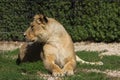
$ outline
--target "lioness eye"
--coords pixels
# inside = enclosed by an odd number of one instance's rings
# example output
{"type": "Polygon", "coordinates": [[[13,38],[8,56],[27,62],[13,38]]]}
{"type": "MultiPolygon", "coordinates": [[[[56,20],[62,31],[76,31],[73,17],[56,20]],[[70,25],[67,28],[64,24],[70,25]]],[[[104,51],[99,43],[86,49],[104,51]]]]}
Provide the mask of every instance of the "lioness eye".
{"type": "Polygon", "coordinates": [[[32,31],[33,30],[33,26],[31,26],[32,31]]]}

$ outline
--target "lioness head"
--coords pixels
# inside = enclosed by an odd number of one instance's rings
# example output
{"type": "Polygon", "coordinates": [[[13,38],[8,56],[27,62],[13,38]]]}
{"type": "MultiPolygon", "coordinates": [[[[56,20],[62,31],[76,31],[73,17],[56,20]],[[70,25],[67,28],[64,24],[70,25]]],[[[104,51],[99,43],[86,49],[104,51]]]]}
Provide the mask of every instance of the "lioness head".
{"type": "Polygon", "coordinates": [[[47,28],[48,18],[43,15],[39,14],[40,15],[35,15],[33,20],[30,24],[30,27],[26,30],[24,34],[25,38],[29,41],[33,41],[33,42],[37,41],[44,42],[48,39],[49,35],[47,28]]]}

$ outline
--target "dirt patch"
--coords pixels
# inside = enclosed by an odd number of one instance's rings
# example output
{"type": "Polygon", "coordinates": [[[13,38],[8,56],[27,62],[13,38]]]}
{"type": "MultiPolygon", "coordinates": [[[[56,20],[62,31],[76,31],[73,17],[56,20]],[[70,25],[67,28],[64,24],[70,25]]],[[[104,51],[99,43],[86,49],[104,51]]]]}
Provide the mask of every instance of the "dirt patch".
{"type": "Polygon", "coordinates": [[[21,45],[25,42],[19,42],[15,41],[17,42],[9,41],[1,41],[0,44],[0,51],[4,51],[17,49],[17,48],[21,47],[21,45]]]}
{"type": "Polygon", "coordinates": [[[37,73],[37,76],[41,77],[46,80],[62,80],[62,77],[54,77],[49,74],[45,74],[40,72],[39,70],[37,73]]]}
{"type": "Polygon", "coordinates": [[[120,56],[120,43],[104,43],[100,42],[102,43],[87,42],[76,42],[75,44],[74,42],[75,51],[84,51],[82,50],[87,51],[98,51],[102,53],[99,55],[116,55],[120,56]]]}
{"type": "Polygon", "coordinates": [[[110,77],[116,77],[120,78],[120,71],[112,70],[108,70],[102,71],[97,69],[93,69],[87,70],[89,69],[84,69],[81,71],[88,72],[92,72],[101,73],[105,74],[110,77]]]}

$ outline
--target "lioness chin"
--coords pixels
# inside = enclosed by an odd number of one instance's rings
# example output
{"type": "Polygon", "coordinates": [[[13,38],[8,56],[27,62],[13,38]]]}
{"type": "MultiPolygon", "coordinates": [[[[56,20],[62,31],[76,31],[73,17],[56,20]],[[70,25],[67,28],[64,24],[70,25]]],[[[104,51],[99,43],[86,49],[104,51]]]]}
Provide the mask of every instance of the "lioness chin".
{"type": "Polygon", "coordinates": [[[97,63],[88,62],[84,61],[78,57],[76,55],[74,51],[74,48],[72,40],[70,36],[65,29],[59,22],[52,18],[49,18],[43,15],[39,14],[34,16],[34,20],[31,23],[29,28],[25,31],[24,35],[27,40],[30,41],[42,43],[43,45],[41,52],[41,57],[43,61],[45,68],[51,72],[53,76],[57,76],[72,75],[74,74],[74,70],[76,66],[76,60],[77,60],[83,63],[92,64],[99,64],[99,62],[97,63]]]}

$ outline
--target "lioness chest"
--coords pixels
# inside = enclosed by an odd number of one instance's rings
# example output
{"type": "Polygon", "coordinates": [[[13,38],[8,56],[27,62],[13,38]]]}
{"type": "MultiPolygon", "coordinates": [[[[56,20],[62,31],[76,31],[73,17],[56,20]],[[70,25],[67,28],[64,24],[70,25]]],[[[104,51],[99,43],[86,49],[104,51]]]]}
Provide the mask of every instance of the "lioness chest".
{"type": "Polygon", "coordinates": [[[57,49],[57,53],[55,54],[56,58],[55,63],[61,67],[62,68],[65,64],[65,59],[68,57],[64,54],[66,54],[66,52],[62,47],[61,49],[57,49]]]}
{"type": "Polygon", "coordinates": [[[65,59],[68,57],[67,52],[68,52],[63,45],[62,45],[58,43],[54,43],[52,44],[54,47],[54,51],[53,51],[55,58],[55,64],[60,65],[58,66],[62,68],[65,64],[65,59]]]}

